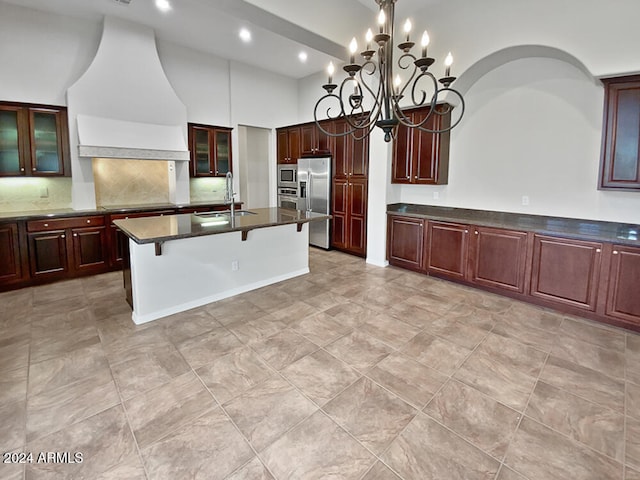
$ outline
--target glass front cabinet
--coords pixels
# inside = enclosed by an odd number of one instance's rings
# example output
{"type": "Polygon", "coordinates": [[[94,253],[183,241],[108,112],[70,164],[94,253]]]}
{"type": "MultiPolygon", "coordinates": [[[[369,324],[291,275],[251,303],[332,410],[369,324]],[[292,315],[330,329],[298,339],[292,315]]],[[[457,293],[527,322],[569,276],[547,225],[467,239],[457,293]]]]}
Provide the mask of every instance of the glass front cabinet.
{"type": "Polygon", "coordinates": [[[218,176],[223,177],[232,170],[231,141],[231,128],[211,126],[207,125],[189,123],[188,128],[191,166],[190,171],[193,177],[213,177],[218,176]]]}
{"type": "Polygon", "coordinates": [[[62,107],[36,106],[32,105],[0,103],[0,176],[70,176],[68,129],[66,108],[62,107]]]}

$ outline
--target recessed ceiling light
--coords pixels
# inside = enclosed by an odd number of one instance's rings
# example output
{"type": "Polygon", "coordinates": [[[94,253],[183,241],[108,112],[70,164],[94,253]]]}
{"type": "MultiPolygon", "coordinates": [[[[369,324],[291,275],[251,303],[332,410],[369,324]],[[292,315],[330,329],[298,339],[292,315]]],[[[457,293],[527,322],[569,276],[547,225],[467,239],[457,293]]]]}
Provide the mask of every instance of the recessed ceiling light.
{"type": "Polygon", "coordinates": [[[163,12],[167,12],[167,11],[171,10],[171,6],[168,0],[155,0],[156,7],[163,12]]]}
{"type": "Polygon", "coordinates": [[[299,53],[298,57],[300,61],[304,63],[305,62],[307,61],[308,56],[306,52],[303,51],[299,53]]]}
{"type": "Polygon", "coordinates": [[[246,43],[250,42],[251,40],[251,33],[248,29],[244,28],[242,28],[239,33],[240,38],[246,43]]]}

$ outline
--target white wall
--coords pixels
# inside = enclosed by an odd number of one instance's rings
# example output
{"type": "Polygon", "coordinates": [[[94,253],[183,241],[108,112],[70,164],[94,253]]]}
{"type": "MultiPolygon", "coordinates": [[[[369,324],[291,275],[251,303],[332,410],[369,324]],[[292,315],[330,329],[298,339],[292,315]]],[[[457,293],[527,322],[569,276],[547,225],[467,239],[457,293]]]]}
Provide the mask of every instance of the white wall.
{"type": "Polygon", "coordinates": [[[452,133],[449,184],[444,186],[402,186],[401,198],[402,202],[436,204],[472,208],[640,223],[640,196],[636,193],[601,191],[597,189],[602,125],[603,89],[570,64],[551,59],[531,58],[507,63],[486,75],[466,93],[467,112],[463,121],[452,133]],[[522,196],[529,196],[530,205],[522,206],[522,196]],[[433,198],[433,192],[439,192],[439,200],[433,198]]]}
{"type": "Polygon", "coordinates": [[[158,39],[157,44],[159,56],[167,77],[172,85],[178,96],[187,107],[189,122],[198,123],[220,126],[231,126],[230,90],[229,83],[230,74],[229,67],[229,61],[158,39]]]}
{"type": "Polygon", "coordinates": [[[76,81],[89,65],[97,49],[102,29],[101,22],[81,21],[68,17],[41,12],[0,2],[0,82],[0,100],[58,105],[66,105],[66,89],[76,81]]]}

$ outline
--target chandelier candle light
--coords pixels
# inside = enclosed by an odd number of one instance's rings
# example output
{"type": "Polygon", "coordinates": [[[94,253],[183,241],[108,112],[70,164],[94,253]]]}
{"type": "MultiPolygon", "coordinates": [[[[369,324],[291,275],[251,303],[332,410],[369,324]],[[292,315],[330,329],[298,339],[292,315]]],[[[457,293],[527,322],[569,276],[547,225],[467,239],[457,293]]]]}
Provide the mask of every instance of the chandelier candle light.
{"type": "MultiPolygon", "coordinates": [[[[451,76],[452,54],[447,55],[444,62],[445,75],[438,80],[428,69],[436,60],[427,56],[427,48],[431,39],[425,29],[421,39],[421,57],[416,57],[411,51],[415,44],[410,38],[412,24],[408,18],[403,27],[404,41],[397,45],[402,52],[397,62],[398,69],[408,73],[409,79],[403,84],[400,74],[393,75],[393,49],[394,7],[397,0],[375,0],[380,7],[378,18],[379,33],[374,35],[370,28],[366,33],[366,49],[359,54],[363,60],[361,64],[355,63],[358,46],[355,36],[349,44],[350,62],[342,67],[348,76],[338,85],[333,83],[334,65],[330,63],[328,69],[328,83],[322,86],[327,93],[319,99],[314,108],[314,119],[319,129],[329,136],[344,136],[349,134],[358,140],[368,136],[377,125],[385,132],[384,138],[387,143],[392,139],[399,124],[430,133],[443,133],[449,131],[459,124],[464,113],[465,105],[463,96],[450,86],[456,78],[451,76]],[[446,93],[448,99],[459,99],[459,114],[453,122],[446,122],[441,129],[428,129],[433,115],[448,115],[453,109],[452,105],[444,102],[446,93]],[[318,111],[324,111],[329,119],[344,118],[349,128],[340,133],[328,132],[319,122],[318,111]],[[429,113],[418,123],[412,122],[407,108],[429,106],[429,113]],[[410,94],[410,101],[401,108],[400,101],[406,94],[410,94]],[[365,96],[371,103],[369,111],[365,111],[365,96]],[[365,81],[367,77],[371,80],[373,88],[365,81]],[[352,85],[354,93],[348,93],[352,85]]],[[[432,125],[441,125],[437,121],[432,125]]]]}

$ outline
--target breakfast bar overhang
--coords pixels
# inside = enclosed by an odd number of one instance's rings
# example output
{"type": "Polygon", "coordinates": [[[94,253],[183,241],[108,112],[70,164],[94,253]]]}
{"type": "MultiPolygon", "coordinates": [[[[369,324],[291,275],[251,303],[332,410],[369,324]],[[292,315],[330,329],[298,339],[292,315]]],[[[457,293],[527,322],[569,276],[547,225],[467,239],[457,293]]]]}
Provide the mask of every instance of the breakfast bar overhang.
{"type": "Polygon", "coordinates": [[[308,254],[309,244],[308,221],[328,221],[331,216],[280,208],[262,208],[232,213],[215,212],[200,214],[187,214],[117,220],[113,222],[128,238],[128,244],[123,246],[125,286],[128,300],[133,309],[132,319],[138,325],[304,274],[309,272],[308,254]]]}

